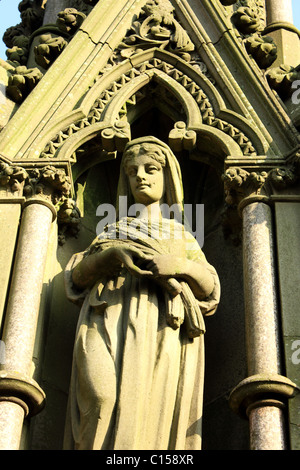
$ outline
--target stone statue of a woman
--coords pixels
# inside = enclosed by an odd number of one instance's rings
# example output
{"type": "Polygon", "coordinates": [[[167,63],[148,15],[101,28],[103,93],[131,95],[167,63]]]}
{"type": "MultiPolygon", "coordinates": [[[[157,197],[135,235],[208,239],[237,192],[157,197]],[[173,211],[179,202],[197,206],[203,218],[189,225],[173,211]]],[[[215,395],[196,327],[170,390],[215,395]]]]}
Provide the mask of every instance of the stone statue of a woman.
{"type": "Polygon", "coordinates": [[[164,204],[182,209],[183,194],[179,164],[168,146],[154,137],[144,137],[130,142],[125,149],[121,166],[119,184],[119,196],[127,196],[129,205],[132,197],[140,209],[137,218],[123,217],[106,227],[85,252],[73,256],[66,269],[66,286],[68,297],[75,302],[82,302],[75,343],[65,441],[65,449],[168,450],[200,449],[204,369],[204,323],[202,315],[213,314],[217,307],[220,293],[218,277],[213,267],[209,265],[196,240],[180,221],[164,217],[161,210],[164,204]]]}

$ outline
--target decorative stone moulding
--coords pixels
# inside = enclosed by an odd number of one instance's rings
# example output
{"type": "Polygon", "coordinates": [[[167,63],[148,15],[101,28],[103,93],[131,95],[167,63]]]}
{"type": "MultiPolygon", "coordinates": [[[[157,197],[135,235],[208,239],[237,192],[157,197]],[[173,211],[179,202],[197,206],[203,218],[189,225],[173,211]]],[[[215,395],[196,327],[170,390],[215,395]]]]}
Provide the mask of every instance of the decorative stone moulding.
{"type": "Polygon", "coordinates": [[[295,33],[299,36],[299,40],[300,38],[300,30],[292,24],[287,22],[276,22],[269,24],[265,29],[263,33],[264,34],[268,34],[274,31],[276,31],[280,29],[282,29],[295,33]]]}
{"type": "Polygon", "coordinates": [[[256,201],[261,201],[271,205],[275,196],[283,190],[293,190],[300,180],[300,150],[291,155],[286,163],[281,166],[276,166],[264,169],[264,163],[259,164],[256,171],[248,170],[244,168],[233,166],[227,169],[222,176],[225,194],[225,200],[229,207],[237,207],[240,215],[244,207],[249,203],[256,201]]]}
{"type": "Polygon", "coordinates": [[[273,406],[281,408],[285,407],[288,400],[294,397],[300,391],[299,387],[287,378],[276,374],[259,374],[249,377],[244,380],[236,387],[232,391],[229,398],[229,404],[233,411],[244,419],[248,419],[250,411],[254,408],[266,406],[273,406]]]}
{"type": "Polygon", "coordinates": [[[174,151],[191,150],[196,147],[197,135],[194,130],[187,130],[185,122],[180,121],[175,123],[174,128],[169,135],[169,142],[174,151]]]}
{"type": "Polygon", "coordinates": [[[44,409],[46,397],[44,392],[40,387],[33,379],[24,376],[15,372],[9,372],[4,370],[0,370],[0,401],[12,402],[21,406],[24,410],[25,417],[33,417],[44,409]]]}
{"type": "Polygon", "coordinates": [[[262,146],[257,135],[253,143],[254,134],[244,119],[240,120],[241,128],[238,127],[239,118],[226,109],[209,78],[193,66],[193,62],[189,63],[166,51],[155,48],[135,55],[131,59],[122,62],[101,72],[97,81],[82,103],[83,108],[89,109],[86,117],[63,128],[46,145],[41,152],[41,158],[59,159],[77,161],[76,151],[79,147],[91,140],[100,136],[100,144],[104,150],[112,152],[117,150],[117,146],[113,144],[113,133],[117,131],[116,138],[120,132],[125,133],[122,137],[124,143],[130,136],[130,119],[132,107],[134,117],[139,105],[146,95],[142,90],[151,83],[154,103],[155,98],[161,103],[171,107],[174,112],[174,129],[170,131],[169,142],[174,149],[180,147],[190,150],[196,147],[198,136],[201,142],[204,134],[210,134],[216,139],[227,154],[235,153],[247,156],[256,156],[258,151],[262,151],[262,146]],[[218,117],[222,109],[222,119],[218,117]],[[252,138],[247,135],[248,131],[252,138]]]}

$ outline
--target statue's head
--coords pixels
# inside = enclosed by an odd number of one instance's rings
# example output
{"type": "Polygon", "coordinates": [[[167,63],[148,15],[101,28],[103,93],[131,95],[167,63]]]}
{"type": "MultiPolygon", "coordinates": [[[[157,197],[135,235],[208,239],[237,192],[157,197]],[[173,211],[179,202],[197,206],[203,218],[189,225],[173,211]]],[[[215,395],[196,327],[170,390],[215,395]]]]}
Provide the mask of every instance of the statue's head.
{"type": "Polygon", "coordinates": [[[165,191],[164,170],[166,163],[166,156],[162,148],[157,143],[147,142],[142,142],[138,143],[134,143],[125,150],[122,163],[127,176],[132,194],[136,203],[147,205],[161,201],[165,191]]]}
{"type": "Polygon", "coordinates": [[[149,190],[146,186],[138,188],[139,190],[134,194],[134,189],[130,183],[130,175],[134,176],[138,166],[143,164],[143,167],[140,166],[140,170],[148,168],[148,172],[147,179],[151,178],[151,181],[155,180],[155,187],[152,185],[153,192],[157,201],[160,196],[168,206],[177,205],[181,212],[183,208],[183,192],[180,166],[175,156],[169,146],[162,141],[153,136],[145,136],[133,140],[128,143],[124,150],[121,167],[118,190],[117,207],[117,211],[119,211],[118,203],[120,196],[126,196],[129,208],[134,202],[137,203],[138,192],[140,196],[145,196],[143,204],[147,204],[146,200],[146,196],[149,190]],[[134,163],[136,169],[131,169],[134,163]],[[154,188],[156,193],[154,194],[154,188]]]}

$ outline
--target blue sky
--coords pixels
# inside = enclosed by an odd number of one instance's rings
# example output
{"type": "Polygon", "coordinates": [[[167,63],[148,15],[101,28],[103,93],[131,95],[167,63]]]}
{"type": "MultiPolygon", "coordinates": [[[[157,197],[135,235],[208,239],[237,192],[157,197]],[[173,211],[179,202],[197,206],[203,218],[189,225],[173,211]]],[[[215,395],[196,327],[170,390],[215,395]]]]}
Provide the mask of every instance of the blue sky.
{"type": "MultiPolygon", "coordinates": [[[[0,57],[5,60],[6,56],[5,52],[6,48],[2,40],[3,35],[6,29],[11,26],[14,26],[20,22],[20,14],[18,10],[18,6],[21,0],[0,0],[0,57]]],[[[293,4],[294,16],[294,23],[300,31],[300,0],[292,0],[293,4]]]]}

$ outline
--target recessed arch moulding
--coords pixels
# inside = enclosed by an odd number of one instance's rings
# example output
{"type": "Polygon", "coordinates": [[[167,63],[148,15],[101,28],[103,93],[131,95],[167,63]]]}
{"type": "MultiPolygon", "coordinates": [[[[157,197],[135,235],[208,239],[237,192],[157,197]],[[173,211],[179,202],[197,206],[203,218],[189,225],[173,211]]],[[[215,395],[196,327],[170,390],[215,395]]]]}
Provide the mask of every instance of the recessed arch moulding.
{"type": "MultiPolygon", "coordinates": [[[[146,118],[148,110],[155,108],[169,121],[168,143],[175,152],[185,150],[205,160],[203,161],[223,173],[225,159],[229,156],[242,160],[255,158],[266,153],[266,144],[259,132],[254,131],[245,118],[233,111],[227,109],[223,100],[206,71],[191,65],[174,54],[157,48],[136,54],[134,57],[103,71],[83,100],[80,107],[82,117],[78,120],[79,110],[73,111],[52,125],[51,133],[55,136],[45,144],[41,154],[41,158],[72,162],[75,174],[79,174],[86,169],[103,160],[115,158],[116,152],[121,151],[132,137],[132,132],[136,123],[146,118]],[[97,157],[93,157],[94,153],[91,149],[98,147],[97,157]]],[[[36,153],[36,149],[32,149],[32,154],[36,153]]]]}

